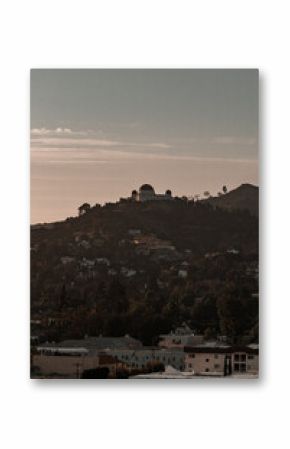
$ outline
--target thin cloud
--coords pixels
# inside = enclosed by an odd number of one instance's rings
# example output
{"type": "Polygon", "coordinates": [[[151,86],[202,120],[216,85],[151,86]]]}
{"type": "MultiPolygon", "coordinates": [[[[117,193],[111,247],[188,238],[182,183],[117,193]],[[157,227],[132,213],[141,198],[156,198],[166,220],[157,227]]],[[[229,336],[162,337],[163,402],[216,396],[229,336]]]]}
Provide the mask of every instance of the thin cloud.
{"type": "Polygon", "coordinates": [[[62,148],[51,148],[50,147],[37,149],[32,152],[32,159],[34,163],[39,163],[50,162],[63,164],[78,163],[85,164],[93,161],[111,163],[125,163],[137,161],[141,162],[146,160],[159,161],[163,160],[166,161],[184,161],[201,163],[212,162],[219,164],[233,163],[252,164],[258,164],[256,159],[238,158],[201,156],[171,154],[162,152],[136,151],[133,152],[122,148],[113,149],[109,147],[99,147],[96,152],[94,148],[87,148],[80,152],[72,148],[68,148],[62,151],[62,148]]]}
{"type": "Polygon", "coordinates": [[[235,145],[252,146],[256,144],[256,139],[254,138],[241,137],[233,136],[217,136],[212,139],[212,143],[220,144],[225,145],[235,145]]]}
{"type": "Polygon", "coordinates": [[[94,131],[90,130],[84,131],[75,131],[69,128],[61,128],[59,127],[55,129],[39,128],[33,128],[31,131],[31,147],[40,149],[43,148],[57,148],[61,149],[72,148],[79,149],[94,148],[98,149],[104,147],[113,148],[117,147],[130,148],[131,150],[145,149],[147,148],[165,150],[172,147],[166,142],[135,142],[111,139],[104,136],[102,131],[94,131]]]}
{"type": "Polygon", "coordinates": [[[41,128],[31,128],[30,134],[32,143],[35,139],[46,138],[58,138],[62,139],[67,138],[80,138],[92,135],[99,136],[103,135],[102,131],[80,130],[76,131],[66,127],[58,127],[54,129],[50,129],[43,127],[41,128]]]}

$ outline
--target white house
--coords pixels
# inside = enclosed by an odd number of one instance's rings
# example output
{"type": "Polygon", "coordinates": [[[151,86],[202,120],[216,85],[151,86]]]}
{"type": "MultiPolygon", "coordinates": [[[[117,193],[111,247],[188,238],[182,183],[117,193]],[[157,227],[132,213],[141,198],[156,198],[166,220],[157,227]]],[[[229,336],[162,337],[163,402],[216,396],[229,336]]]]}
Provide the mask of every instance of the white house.
{"type": "Polygon", "coordinates": [[[204,339],[203,335],[195,335],[193,331],[185,324],[168,334],[161,334],[160,337],[159,346],[165,348],[182,348],[185,346],[190,346],[199,344],[203,344],[204,339]]]}

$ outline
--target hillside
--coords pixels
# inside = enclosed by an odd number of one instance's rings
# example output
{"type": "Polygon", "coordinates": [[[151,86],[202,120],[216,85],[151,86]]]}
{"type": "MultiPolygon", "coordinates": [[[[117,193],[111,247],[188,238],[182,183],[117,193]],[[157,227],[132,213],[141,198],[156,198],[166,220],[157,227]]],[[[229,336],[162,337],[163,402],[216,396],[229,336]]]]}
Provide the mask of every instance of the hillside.
{"type": "Polygon", "coordinates": [[[258,216],[259,206],[259,187],[249,184],[243,184],[235,189],[221,196],[217,197],[210,198],[205,201],[215,206],[230,210],[234,210],[236,209],[243,210],[247,210],[254,215],[258,216]]]}
{"type": "MultiPolygon", "coordinates": [[[[126,201],[93,207],[81,216],[70,218],[62,222],[33,226],[31,230],[31,312],[33,323],[32,334],[43,340],[82,337],[86,334],[93,335],[123,335],[128,333],[146,343],[153,344],[160,333],[165,332],[186,320],[197,332],[206,332],[210,334],[225,333],[235,338],[250,334],[254,338],[258,319],[257,300],[252,297],[258,290],[258,220],[256,216],[232,206],[230,210],[214,206],[208,201],[190,202],[180,199],[169,201],[138,203],[126,201]]],[[[220,201],[229,197],[232,204],[241,204],[245,197],[245,186],[216,199],[220,201]]]]}

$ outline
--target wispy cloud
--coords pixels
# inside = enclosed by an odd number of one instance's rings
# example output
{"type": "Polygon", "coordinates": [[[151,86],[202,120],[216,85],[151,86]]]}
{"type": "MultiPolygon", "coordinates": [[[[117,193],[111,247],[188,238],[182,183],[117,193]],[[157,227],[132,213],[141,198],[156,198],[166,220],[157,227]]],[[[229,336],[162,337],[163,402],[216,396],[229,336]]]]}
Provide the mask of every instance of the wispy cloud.
{"type": "Polygon", "coordinates": [[[118,140],[107,138],[103,135],[102,131],[95,131],[91,130],[81,131],[76,131],[69,128],[63,128],[59,127],[55,129],[39,128],[35,128],[31,130],[31,148],[35,148],[39,149],[44,148],[56,148],[59,150],[69,148],[73,149],[100,148],[111,148],[120,147],[135,150],[141,149],[146,150],[146,148],[151,150],[156,149],[165,150],[171,148],[171,145],[165,142],[145,141],[138,141],[140,142],[125,140],[118,140]]]}
{"type": "Polygon", "coordinates": [[[31,136],[37,136],[64,135],[69,135],[73,134],[72,130],[69,128],[63,128],[59,127],[55,129],[48,129],[44,127],[40,128],[35,128],[31,129],[31,136]]]}
{"type": "Polygon", "coordinates": [[[236,136],[217,136],[213,138],[212,139],[212,143],[216,144],[227,145],[237,145],[248,146],[252,146],[256,145],[257,142],[255,138],[242,137],[236,136]]]}
{"type": "Polygon", "coordinates": [[[204,161],[245,163],[255,163],[256,159],[249,156],[249,150],[257,144],[256,139],[236,136],[225,136],[193,137],[188,139],[176,139],[172,141],[163,141],[151,140],[143,138],[131,140],[129,135],[125,138],[113,138],[107,135],[100,130],[74,130],[70,128],[58,127],[54,129],[37,128],[31,129],[31,145],[33,162],[39,163],[80,164],[115,162],[123,162],[147,160],[184,160],[200,162],[204,161]],[[241,148],[239,152],[234,152],[237,147],[241,148]]]}

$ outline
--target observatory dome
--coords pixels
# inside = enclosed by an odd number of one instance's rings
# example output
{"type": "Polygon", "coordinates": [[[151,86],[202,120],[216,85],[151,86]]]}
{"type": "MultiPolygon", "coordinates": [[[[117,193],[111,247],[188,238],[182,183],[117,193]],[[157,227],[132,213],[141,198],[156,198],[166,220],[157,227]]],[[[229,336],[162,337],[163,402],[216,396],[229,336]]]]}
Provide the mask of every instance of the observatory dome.
{"type": "Polygon", "coordinates": [[[144,184],[140,187],[139,192],[150,192],[154,193],[154,188],[149,184],[144,184]]]}

